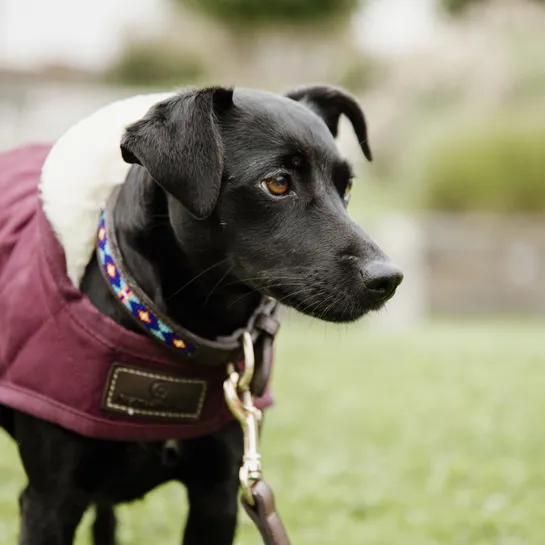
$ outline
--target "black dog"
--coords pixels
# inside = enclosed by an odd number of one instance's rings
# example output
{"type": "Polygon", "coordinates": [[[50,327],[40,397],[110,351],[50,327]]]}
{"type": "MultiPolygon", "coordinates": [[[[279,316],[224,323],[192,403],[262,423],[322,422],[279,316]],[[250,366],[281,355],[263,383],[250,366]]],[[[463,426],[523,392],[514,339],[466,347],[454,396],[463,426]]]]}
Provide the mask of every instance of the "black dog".
{"type": "MultiPolygon", "coordinates": [[[[313,317],[334,322],[350,322],[383,305],[393,294],[403,277],[379,248],[347,215],[346,208],[352,177],[351,167],[339,155],[334,140],[341,113],[351,120],[365,156],[371,159],[363,115],[355,99],[335,88],[318,86],[299,89],[284,97],[252,90],[212,88],[182,92],[154,106],[145,117],[128,127],[120,144],[124,160],[134,165],[113,209],[119,244],[126,266],[159,309],[180,324],[204,338],[214,338],[244,326],[264,293],[313,317]],[[190,282],[192,288],[178,290],[190,282]]],[[[0,420],[17,441],[29,482],[20,499],[22,519],[20,545],[70,545],[84,511],[95,504],[94,540],[97,545],[114,545],[115,524],[114,505],[141,497],[155,487],[171,479],[187,486],[190,508],[183,541],[184,545],[230,545],[234,539],[237,511],[238,472],[242,454],[242,433],[235,421],[215,435],[182,441],[176,463],[166,464],[162,458],[163,445],[89,439],[20,412],[0,407],[0,420]]],[[[81,289],[102,313],[124,326],[139,331],[109,290],[94,258],[87,267],[81,289]]]]}

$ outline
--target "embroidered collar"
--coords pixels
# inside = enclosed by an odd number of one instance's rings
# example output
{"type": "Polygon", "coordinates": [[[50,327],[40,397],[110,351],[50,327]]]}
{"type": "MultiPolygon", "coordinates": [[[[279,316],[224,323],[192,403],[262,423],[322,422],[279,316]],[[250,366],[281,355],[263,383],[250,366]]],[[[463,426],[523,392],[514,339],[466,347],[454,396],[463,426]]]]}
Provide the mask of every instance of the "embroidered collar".
{"type": "Polygon", "coordinates": [[[195,344],[185,340],[178,334],[154,312],[136,295],[120,272],[120,268],[112,254],[112,249],[106,229],[106,214],[104,210],[101,215],[98,232],[98,243],[97,247],[99,262],[111,288],[120,302],[131,315],[140,324],[153,336],[184,356],[189,357],[195,354],[196,348],[195,344]]]}
{"type": "Polygon", "coordinates": [[[278,303],[270,298],[264,298],[251,316],[246,327],[240,329],[227,336],[211,340],[202,338],[190,332],[159,311],[124,266],[115,233],[112,211],[120,189],[118,186],[114,191],[106,207],[101,213],[97,235],[97,256],[101,271],[115,297],[133,320],[154,339],[182,357],[189,358],[207,365],[221,365],[238,359],[242,355],[241,338],[243,331],[249,331],[255,344],[261,336],[269,337],[271,345],[280,323],[276,319],[279,309],[278,303]]]}

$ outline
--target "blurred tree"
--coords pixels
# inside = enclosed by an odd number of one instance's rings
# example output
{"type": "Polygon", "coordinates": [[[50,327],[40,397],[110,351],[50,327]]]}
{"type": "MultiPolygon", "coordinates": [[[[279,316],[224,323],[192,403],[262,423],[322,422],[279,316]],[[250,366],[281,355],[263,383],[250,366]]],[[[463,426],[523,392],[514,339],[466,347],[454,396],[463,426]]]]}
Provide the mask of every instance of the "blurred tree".
{"type": "Polygon", "coordinates": [[[437,135],[432,145],[428,148],[418,169],[418,179],[423,183],[425,207],[432,209],[453,212],[483,211],[504,213],[511,212],[543,212],[545,208],[545,184],[542,179],[545,168],[545,155],[542,150],[545,139],[545,118],[541,115],[527,117],[517,114],[499,115],[492,120],[485,119],[466,121],[455,127],[451,125],[442,136],[437,135]]]}
{"type": "MultiPolygon", "coordinates": [[[[486,0],[439,0],[440,3],[445,10],[449,13],[453,15],[458,15],[464,12],[469,6],[482,3],[486,0]]],[[[544,4],[545,0],[533,0],[544,4]]]]}
{"type": "Polygon", "coordinates": [[[148,85],[204,83],[213,77],[215,81],[237,81],[246,85],[267,87],[272,90],[280,91],[303,80],[320,80],[345,85],[356,93],[366,87],[376,74],[374,65],[364,58],[356,46],[349,28],[351,16],[364,0],[169,0],[172,6],[172,25],[169,31],[153,39],[128,43],[124,52],[107,76],[111,81],[135,85],[148,85]]]}
{"type": "Polygon", "coordinates": [[[482,2],[484,0],[440,0],[442,7],[449,13],[453,15],[457,15],[461,13],[470,5],[482,2]]]}
{"type": "Polygon", "coordinates": [[[125,50],[118,60],[105,74],[105,78],[111,82],[124,85],[145,86],[155,86],[159,87],[179,85],[197,81],[205,75],[206,69],[198,58],[185,51],[180,51],[167,41],[157,40],[132,41],[126,45],[125,50]]]}
{"type": "Polygon", "coordinates": [[[357,7],[361,0],[172,0],[178,4],[200,11],[223,22],[234,24],[254,24],[285,23],[306,24],[324,21],[332,17],[340,17],[350,15],[357,7]]]}

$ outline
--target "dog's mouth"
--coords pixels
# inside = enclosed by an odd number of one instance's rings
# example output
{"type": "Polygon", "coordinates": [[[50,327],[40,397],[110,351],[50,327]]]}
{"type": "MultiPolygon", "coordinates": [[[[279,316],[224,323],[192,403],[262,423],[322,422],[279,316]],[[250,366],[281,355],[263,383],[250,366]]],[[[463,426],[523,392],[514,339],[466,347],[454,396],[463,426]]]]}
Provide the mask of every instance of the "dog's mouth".
{"type": "Polygon", "coordinates": [[[394,295],[394,291],[387,297],[379,301],[373,299],[362,294],[356,294],[352,291],[333,290],[329,292],[314,286],[304,288],[295,286],[291,288],[282,286],[280,287],[272,287],[264,289],[265,294],[275,299],[284,305],[309,316],[325,321],[339,323],[346,323],[355,321],[367,314],[380,309],[394,295]]]}
{"type": "Polygon", "coordinates": [[[245,275],[236,275],[247,288],[273,298],[282,304],[302,313],[324,321],[343,323],[352,322],[371,312],[381,309],[387,301],[393,297],[403,277],[400,271],[386,261],[380,262],[371,261],[363,267],[354,258],[331,266],[309,267],[295,266],[291,268],[281,267],[261,271],[257,273],[249,268],[241,270],[245,275]]]}

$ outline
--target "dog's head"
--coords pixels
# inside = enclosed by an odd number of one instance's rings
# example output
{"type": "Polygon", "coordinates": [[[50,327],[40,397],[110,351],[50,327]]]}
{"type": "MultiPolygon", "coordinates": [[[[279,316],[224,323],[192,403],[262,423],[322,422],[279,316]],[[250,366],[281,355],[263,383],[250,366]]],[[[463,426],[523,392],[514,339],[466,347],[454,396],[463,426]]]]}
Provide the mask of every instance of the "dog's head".
{"type": "Polygon", "coordinates": [[[365,156],[371,159],[364,116],[355,99],[340,89],[325,86],[299,88],[283,96],[255,90],[212,88],[184,92],[154,106],[145,117],[128,127],[122,139],[121,150],[125,161],[142,165],[168,195],[170,222],[181,247],[198,246],[204,252],[214,252],[216,261],[225,258],[234,276],[242,283],[303,312],[326,320],[340,322],[355,320],[368,311],[380,308],[394,293],[403,275],[361,228],[350,219],[346,211],[353,175],[350,165],[340,156],[335,143],[339,118],[343,113],[351,121],[365,156]],[[198,245],[187,237],[199,237],[198,245]]]}

